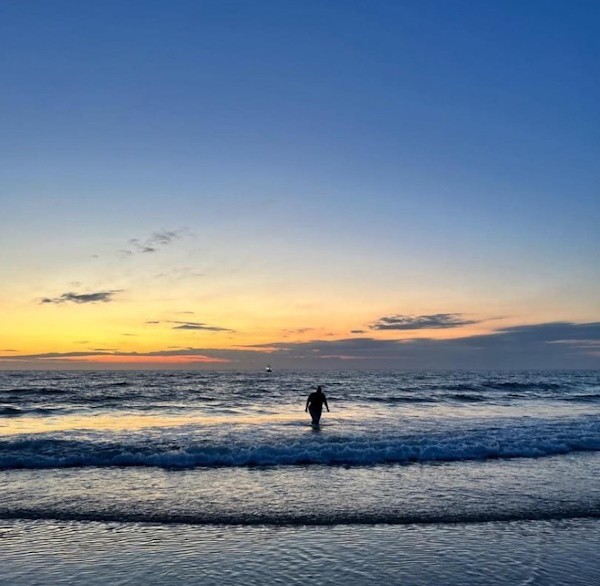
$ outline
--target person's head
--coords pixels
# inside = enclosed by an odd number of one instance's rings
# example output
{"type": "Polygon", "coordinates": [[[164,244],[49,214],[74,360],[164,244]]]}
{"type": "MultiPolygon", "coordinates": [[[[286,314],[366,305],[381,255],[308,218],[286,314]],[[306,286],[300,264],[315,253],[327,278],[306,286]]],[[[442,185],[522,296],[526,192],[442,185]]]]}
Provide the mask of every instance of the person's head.
{"type": "Polygon", "coordinates": [[[322,387],[319,385],[316,390],[318,393],[322,393],[322,387]]]}

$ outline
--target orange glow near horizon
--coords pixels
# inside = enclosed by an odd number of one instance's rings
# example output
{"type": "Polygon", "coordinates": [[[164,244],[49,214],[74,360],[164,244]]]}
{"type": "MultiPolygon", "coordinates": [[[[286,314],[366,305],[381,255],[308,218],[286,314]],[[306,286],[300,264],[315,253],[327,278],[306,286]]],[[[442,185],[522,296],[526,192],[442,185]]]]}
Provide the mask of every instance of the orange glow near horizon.
{"type": "MultiPolygon", "coordinates": [[[[157,356],[138,355],[134,356],[105,355],[99,355],[95,356],[60,357],[60,360],[75,362],[86,362],[110,364],[133,364],[137,363],[150,364],[166,364],[207,363],[230,363],[230,360],[204,356],[198,355],[157,356]]],[[[46,359],[50,361],[55,359],[46,359]]]]}

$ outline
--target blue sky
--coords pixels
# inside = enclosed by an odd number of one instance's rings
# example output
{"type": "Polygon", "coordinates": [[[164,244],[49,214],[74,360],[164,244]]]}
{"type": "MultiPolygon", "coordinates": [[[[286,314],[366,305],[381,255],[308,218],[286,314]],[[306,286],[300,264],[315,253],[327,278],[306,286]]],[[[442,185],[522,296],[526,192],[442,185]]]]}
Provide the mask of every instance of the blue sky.
{"type": "MultiPolygon", "coordinates": [[[[0,306],[17,317],[0,342],[24,355],[75,351],[76,339],[52,330],[60,320],[86,324],[99,343],[114,342],[124,329],[138,327],[118,303],[146,308],[148,322],[159,312],[195,311],[199,320],[239,332],[241,339],[185,339],[182,347],[231,349],[232,345],[280,343],[290,330],[307,329],[295,343],[310,343],[326,335],[339,340],[387,315],[475,314],[481,329],[370,333],[374,336],[475,336],[533,324],[594,323],[600,319],[599,230],[600,83],[598,78],[600,6],[597,2],[291,2],[38,2],[4,1],[0,6],[0,98],[1,156],[0,306]],[[40,298],[108,290],[124,291],[109,304],[58,308],[38,307],[40,298]],[[159,231],[175,231],[179,236],[155,254],[120,258],[132,239],[146,240],[159,231]],[[115,325],[112,334],[99,327],[108,321],[115,325]]],[[[149,347],[118,347],[124,352],[162,352],[169,338],[143,333],[149,347]]],[[[586,345],[585,365],[598,363],[586,345]]]]}

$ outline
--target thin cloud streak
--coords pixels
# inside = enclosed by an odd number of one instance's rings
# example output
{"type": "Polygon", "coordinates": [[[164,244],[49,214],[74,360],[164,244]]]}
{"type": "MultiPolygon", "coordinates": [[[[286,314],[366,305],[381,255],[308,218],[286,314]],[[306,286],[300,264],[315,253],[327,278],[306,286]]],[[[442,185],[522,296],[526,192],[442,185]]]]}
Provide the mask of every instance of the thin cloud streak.
{"type": "Polygon", "coordinates": [[[210,326],[204,323],[200,322],[189,322],[171,321],[167,323],[178,324],[171,329],[180,330],[197,330],[219,332],[234,332],[234,330],[218,326],[210,326]]]}
{"type": "Polygon", "coordinates": [[[65,352],[52,352],[14,356],[0,356],[0,362],[5,361],[17,362],[22,361],[38,361],[42,363],[50,363],[60,361],[75,361],[80,362],[86,360],[93,362],[102,361],[106,363],[115,362],[121,362],[142,363],[146,361],[155,362],[159,359],[173,358],[175,362],[182,363],[187,359],[191,362],[222,364],[230,362],[228,358],[219,356],[217,352],[206,349],[187,348],[178,350],[168,350],[145,352],[131,352],[100,350],[65,352]]]}
{"type": "MultiPolygon", "coordinates": [[[[155,325],[163,323],[170,324],[176,324],[171,329],[178,330],[196,330],[218,332],[234,332],[235,330],[218,326],[212,326],[202,322],[181,321],[171,320],[162,321],[158,320],[149,320],[144,323],[151,325],[155,325]]],[[[178,312],[181,313],[194,313],[192,312],[178,312]]]]}
{"type": "Polygon", "coordinates": [[[407,315],[399,315],[385,316],[380,318],[374,323],[369,326],[372,330],[408,330],[431,329],[442,329],[459,327],[479,323],[477,320],[464,319],[460,313],[441,313],[437,314],[415,316],[407,315]]]}

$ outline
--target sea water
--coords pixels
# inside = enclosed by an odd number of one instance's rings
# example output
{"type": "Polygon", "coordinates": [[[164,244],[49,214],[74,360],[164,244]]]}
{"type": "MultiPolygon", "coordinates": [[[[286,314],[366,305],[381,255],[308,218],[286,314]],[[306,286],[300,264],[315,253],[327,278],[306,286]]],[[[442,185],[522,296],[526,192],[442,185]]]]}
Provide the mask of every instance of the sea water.
{"type": "Polygon", "coordinates": [[[600,372],[317,372],[135,372],[0,372],[0,562],[11,569],[0,577],[6,584],[96,583],[290,583],[307,579],[317,583],[365,583],[378,578],[388,583],[445,584],[589,583],[600,569],[596,545],[600,544],[600,372]],[[332,412],[324,413],[321,428],[313,429],[304,408],[306,397],[317,384],[323,385],[332,412]]]}

